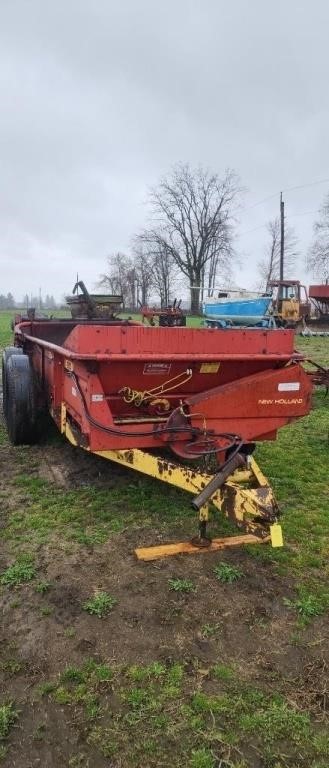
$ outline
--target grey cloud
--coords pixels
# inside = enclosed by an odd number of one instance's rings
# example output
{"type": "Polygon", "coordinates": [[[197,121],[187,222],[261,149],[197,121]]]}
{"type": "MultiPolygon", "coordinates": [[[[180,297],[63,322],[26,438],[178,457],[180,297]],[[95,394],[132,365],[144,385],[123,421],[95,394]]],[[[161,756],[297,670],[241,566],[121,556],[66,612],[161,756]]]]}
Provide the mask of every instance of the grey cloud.
{"type": "MultiPolygon", "coordinates": [[[[206,165],[220,172],[227,166],[235,168],[248,188],[240,226],[239,247],[246,258],[239,279],[251,285],[255,278],[253,268],[262,253],[265,230],[250,231],[277,213],[277,199],[247,211],[248,205],[282,188],[329,176],[328,119],[329,108],[327,90],[328,68],[327,38],[329,7],[326,0],[278,2],[255,0],[180,0],[165,2],[141,0],[69,0],[55,4],[38,0],[3,0],[0,11],[0,261],[3,291],[13,290],[18,296],[34,289],[36,279],[46,292],[53,291],[59,296],[69,288],[77,270],[93,284],[109,251],[128,248],[131,236],[144,222],[146,189],[177,160],[206,165]]],[[[287,216],[319,208],[326,185],[286,194],[287,216]]],[[[305,252],[311,235],[312,216],[291,218],[305,252]]]]}

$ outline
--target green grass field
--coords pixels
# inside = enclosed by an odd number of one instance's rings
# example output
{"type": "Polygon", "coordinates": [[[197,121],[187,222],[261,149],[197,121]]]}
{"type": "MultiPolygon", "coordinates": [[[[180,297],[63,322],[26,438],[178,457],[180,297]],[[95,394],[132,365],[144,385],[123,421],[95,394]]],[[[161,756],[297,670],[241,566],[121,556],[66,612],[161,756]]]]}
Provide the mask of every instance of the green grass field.
{"type": "MultiPolygon", "coordinates": [[[[224,555],[205,554],[171,559],[153,565],[136,563],[131,553],[137,542],[167,541],[188,537],[196,528],[186,494],[74,451],[52,430],[40,447],[9,447],[4,427],[0,431],[1,483],[0,601],[4,615],[0,641],[0,764],[7,768],[41,764],[50,768],[164,768],[329,768],[328,704],[329,564],[329,395],[318,389],[310,415],[282,430],[277,441],[258,445],[255,457],[273,486],[283,514],[285,545],[281,550],[259,545],[224,555]]],[[[329,339],[296,339],[297,346],[307,356],[329,366],[329,339]]],[[[0,347],[11,343],[10,313],[0,313],[0,347]]],[[[217,533],[233,531],[220,517],[213,522],[217,533]]]]}

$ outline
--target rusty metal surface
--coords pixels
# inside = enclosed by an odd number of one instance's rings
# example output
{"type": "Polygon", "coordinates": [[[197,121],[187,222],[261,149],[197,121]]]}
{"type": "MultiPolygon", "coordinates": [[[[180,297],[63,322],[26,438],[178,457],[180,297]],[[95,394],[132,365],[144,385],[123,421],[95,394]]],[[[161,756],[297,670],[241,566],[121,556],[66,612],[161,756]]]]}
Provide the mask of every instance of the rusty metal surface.
{"type": "Polygon", "coordinates": [[[194,508],[199,510],[213,495],[217,490],[223,486],[225,482],[236,469],[246,466],[246,458],[242,454],[238,453],[226,462],[225,468],[221,468],[218,473],[214,476],[200,493],[193,499],[192,504],[194,508]]]}

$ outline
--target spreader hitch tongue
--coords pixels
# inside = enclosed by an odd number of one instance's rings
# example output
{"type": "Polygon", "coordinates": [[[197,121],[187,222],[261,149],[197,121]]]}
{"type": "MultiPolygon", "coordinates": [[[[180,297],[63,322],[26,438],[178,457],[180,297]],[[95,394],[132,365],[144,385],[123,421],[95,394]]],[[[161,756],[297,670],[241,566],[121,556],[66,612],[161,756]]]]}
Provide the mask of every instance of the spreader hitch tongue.
{"type": "Polygon", "coordinates": [[[217,490],[221,487],[234,471],[239,468],[246,465],[246,457],[240,453],[236,453],[232,458],[227,460],[221,469],[192,501],[193,509],[200,510],[217,490]]]}

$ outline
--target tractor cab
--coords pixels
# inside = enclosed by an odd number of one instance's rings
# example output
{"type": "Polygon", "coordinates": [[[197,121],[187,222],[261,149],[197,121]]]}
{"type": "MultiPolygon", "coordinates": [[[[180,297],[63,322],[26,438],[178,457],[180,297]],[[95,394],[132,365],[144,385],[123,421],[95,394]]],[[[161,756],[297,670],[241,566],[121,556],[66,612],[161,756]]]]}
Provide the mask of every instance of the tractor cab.
{"type": "Polygon", "coordinates": [[[286,326],[290,325],[294,326],[304,318],[308,317],[311,311],[311,306],[306,287],[297,280],[271,280],[268,287],[273,291],[272,308],[272,312],[279,322],[286,326]]]}

